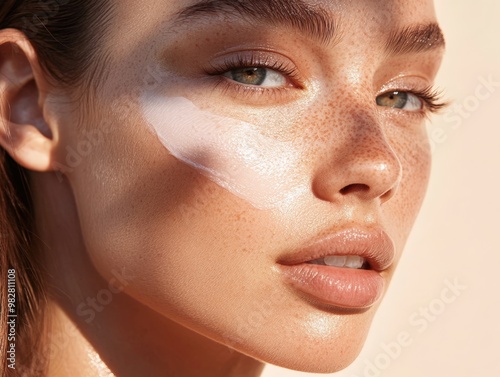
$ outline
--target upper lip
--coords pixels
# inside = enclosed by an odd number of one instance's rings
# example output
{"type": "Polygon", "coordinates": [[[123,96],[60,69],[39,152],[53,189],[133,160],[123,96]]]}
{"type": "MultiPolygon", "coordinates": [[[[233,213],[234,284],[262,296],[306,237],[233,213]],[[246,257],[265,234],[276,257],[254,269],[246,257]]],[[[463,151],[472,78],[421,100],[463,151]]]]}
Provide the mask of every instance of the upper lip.
{"type": "Polygon", "coordinates": [[[359,256],[365,259],[369,265],[371,270],[382,271],[388,268],[392,265],[395,256],[393,243],[390,237],[382,229],[369,230],[357,228],[350,228],[315,238],[310,241],[303,247],[294,252],[288,253],[278,261],[279,264],[288,265],[295,265],[308,262],[328,256],[359,256]]]}

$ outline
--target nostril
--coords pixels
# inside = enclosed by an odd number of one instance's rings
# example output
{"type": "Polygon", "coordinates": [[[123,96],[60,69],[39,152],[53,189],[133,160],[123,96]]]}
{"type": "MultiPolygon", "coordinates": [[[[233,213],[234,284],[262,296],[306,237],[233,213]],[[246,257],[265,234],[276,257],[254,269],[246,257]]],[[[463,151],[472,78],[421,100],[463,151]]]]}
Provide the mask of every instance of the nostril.
{"type": "Polygon", "coordinates": [[[343,196],[344,195],[355,193],[365,193],[369,191],[370,189],[369,185],[363,184],[350,184],[341,189],[340,192],[343,196]]]}

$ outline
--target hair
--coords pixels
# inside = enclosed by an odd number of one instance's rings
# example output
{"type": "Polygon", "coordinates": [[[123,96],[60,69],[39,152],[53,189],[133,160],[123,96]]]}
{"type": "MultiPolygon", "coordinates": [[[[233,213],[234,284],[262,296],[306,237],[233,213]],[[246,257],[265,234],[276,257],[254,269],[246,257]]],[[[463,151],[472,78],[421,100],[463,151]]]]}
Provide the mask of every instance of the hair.
{"type": "MultiPolygon", "coordinates": [[[[47,293],[43,269],[42,256],[38,254],[33,245],[35,226],[28,174],[26,170],[14,162],[4,149],[0,148],[0,284],[0,347],[0,376],[33,376],[44,375],[44,369],[47,365],[47,352],[41,352],[44,341],[44,313],[46,309],[47,293]],[[6,355],[8,342],[7,333],[8,299],[7,284],[10,270],[16,270],[16,364],[16,370],[9,369],[6,355]]],[[[0,11],[0,29],[13,28],[23,32],[35,49],[41,66],[45,73],[59,85],[69,87],[84,85],[90,71],[99,69],[100,63],[96,46],[104,31],[111,9],[111,1],[93,0],[1,0],[0,11]]]]}

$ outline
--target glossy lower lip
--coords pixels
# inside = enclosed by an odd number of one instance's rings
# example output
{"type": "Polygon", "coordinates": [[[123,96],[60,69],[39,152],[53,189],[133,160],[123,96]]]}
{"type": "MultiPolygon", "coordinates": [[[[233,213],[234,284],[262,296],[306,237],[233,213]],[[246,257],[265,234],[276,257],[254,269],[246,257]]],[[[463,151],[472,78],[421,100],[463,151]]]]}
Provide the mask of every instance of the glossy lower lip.
{"type": "Polygon", "coordinates": [[[280,270],[293,287],[314,298],[323,304],[330,305],[335,307],[353,309],[361,309],[368,308],[375,304],[383,294],[385,284],[384,279],[377,271],[343,268],[303,263],[296,265],[279,265],[280,270]]]}
{"type": "Polygon", "coordinates": [[[395,257],[393,243],[389,236],[381,229],[364,229],[353,228],[321,235],[294,252],[287,253],[278,260],[278,267],[287,281],[294,287],[311,298],[315,299],[321,303],[341,308],[360,309],[368,308],[376,303],[383,294],[385,286],[385,280],[380,273],[392,265],[395,257]],[[329,255],[355,255],[365,258],[369,265],[369,269],[355,269],[313,264],[307,262],[322,258],[329,255]]]}

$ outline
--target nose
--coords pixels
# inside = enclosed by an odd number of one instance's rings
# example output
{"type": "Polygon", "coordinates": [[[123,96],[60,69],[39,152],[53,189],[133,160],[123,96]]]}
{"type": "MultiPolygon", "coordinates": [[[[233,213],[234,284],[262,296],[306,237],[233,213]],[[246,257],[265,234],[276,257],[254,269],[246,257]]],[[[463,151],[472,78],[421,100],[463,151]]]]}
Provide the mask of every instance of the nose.
{"type": "Polygon", "coordinates": [[[330,149],[329,158],[320,161],[312,182],[312,188],[315,196],[322,200],[332,202],[341,202],[353,197],[363,201],[372,201],[378,199],[383,203],[390,199],[397,192],[402,176],[402,166],[395,152],[388,142],[381,126],[375,117],[365,116],[352,116],[350,121],[342,123],[342,129],[338,131],[340,137],[334,137],[334,142],[330,149]]]}

